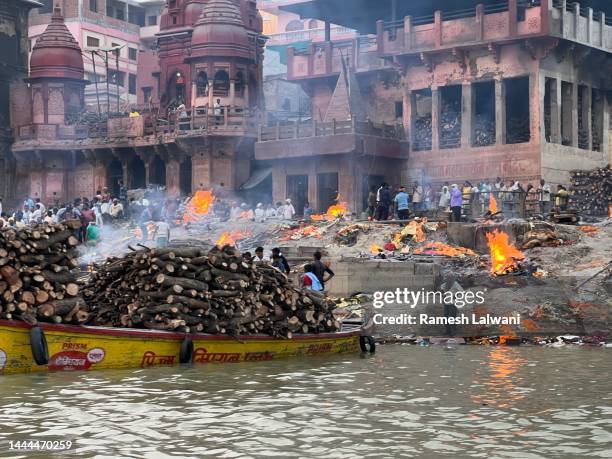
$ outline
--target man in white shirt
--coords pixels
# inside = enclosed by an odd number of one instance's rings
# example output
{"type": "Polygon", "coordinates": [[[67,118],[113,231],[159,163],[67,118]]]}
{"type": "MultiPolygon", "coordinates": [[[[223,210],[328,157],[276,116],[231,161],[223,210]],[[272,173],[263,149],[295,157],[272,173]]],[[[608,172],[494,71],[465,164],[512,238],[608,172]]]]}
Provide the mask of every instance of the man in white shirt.
{"type": "Polygon", "coordinates": [[[291,202],[291,199],[287,198],[282,213],[284,219],[287,220],[292,220],[296,212],[294,207],[291,202]]]}
{"type": "Polygon", "coordinates": [[[265,212],[262,203],[258,203],[254,212],[255,221],[261,223],[265,222],[265,212]]]}
{"type": "Polygon", "coordinates": [[[549,214],[551,210],[551,189],[549,184],[542,178],[540,181],[540,186],[538,189],[539,196],[540,212],[545,215],[549,214]]]}

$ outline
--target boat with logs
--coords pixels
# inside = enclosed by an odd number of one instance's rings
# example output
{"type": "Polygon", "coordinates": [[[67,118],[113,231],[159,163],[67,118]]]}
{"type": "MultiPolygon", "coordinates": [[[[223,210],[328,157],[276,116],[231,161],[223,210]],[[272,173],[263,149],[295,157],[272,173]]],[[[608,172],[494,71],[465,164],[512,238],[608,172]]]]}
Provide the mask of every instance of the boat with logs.
{"type": "Polygon", "coordinates": [[[291,339],[261,335],[233,336],[192,333],[182,333],[166,331],[41,323],[34,327],[20,321],[0,320],[0,374],[10,374],[49,371],[64,371],[118,368],[144,368],[182,364],[204,364],[262,362],[291,357],[306,357],[344,353],[374,352],[374,340],[369,336],[365,336],[361,330],[342,331],[327,333],[294,335],[291,339]]]}

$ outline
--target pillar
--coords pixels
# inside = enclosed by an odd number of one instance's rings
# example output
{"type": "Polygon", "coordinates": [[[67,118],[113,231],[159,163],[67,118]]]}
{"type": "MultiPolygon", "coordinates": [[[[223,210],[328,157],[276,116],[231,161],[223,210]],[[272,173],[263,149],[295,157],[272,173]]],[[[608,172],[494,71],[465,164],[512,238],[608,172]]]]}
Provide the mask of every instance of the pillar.
{"type": "Polygon", "coordinates": [[[573,17],[574,21],[574,38],[577,39],[579,38],[580,20],[580,3],[576,2],[572,4],[573,17]]]}
{"type": "Polygon", "coordinates": [[[502,79],[495,79],[495,112],[496,134],[496,144],[501,145],[505,143],[506,123],[506,113],[504,88],[502,79]]]}
{"type": "Polygon", "coordinates": [[[122,179],[124,186],[128,189],[130,189],[132,184],[129,180],[128,167],[129,167],[127,159],[121,159],[122,169],[122,179]]]}
{"type": "Polygon", "coordinates": [[[230,102],[230,106],[233,107],[235,106],[235,81],[234,79],[230,79],[230,87],[229,94],[230,102]]]}
{"type": "Polygon", "coordinates": [[[326,42],[330,42],[331,40],[331,25],[329,21],[325,21],[324,26],[324,37],[326,42]]]}
{"type": "Polygon", "coordinates": [[[514,38],[517,34],[517,0],[508,0],[508,6],[509,36],[514,38]]]}
{"type": "Polygon", "coordinates": [[[586,129],[587,135],[587,144],[586,148],[589,150],[592,150],[592,119],[591,115],[592,105],[592,90],[590,86],[585,86],[581,88],[582,92],[582,115],[583,124],[586,129]]]}
{"type": "Polygon", "coordinates": [[[180,195],[180,163],[178,159],[174,157],[170,157],[166,163],[166,188],[169,195],[175,197],[180,195]]]}
{"type": "Polygon", "coordinates": [[[436,87],[435,89],[433,86],[431,91],[432,97],[431,118],[432,130],[431,134],[432,136],[432,145],[431,149],[434,151],[439,149],[439,130],[440,108],[440,90],[436,87]]]}
{"type": "Polygon", "coordinates": [[[572,82],[570,87],[571,95],[571,108],[572,132],[572,146],[578,148],[578,85],[576,82],[572,82]]]}
{"type": "Polygon", "coordinates": [[[603,114],[602,113],[603,118],[602,123],[603,123],[602,136],[602,144],[601,149],[604,154],[604,157],[608,157],[607,163],[612,165],[612,149],[609,148],[610,118],[610,106],[607,97],[605,97],[605,94],[602,94],[603,114]]]}
{"type": "Polygon", "coordinates": [[[468,148],[472,146],[472,129],[473,107],[473,94],[471,82],[464,82],[462,85],[462,97],[461,120],[461,148],[468,148]]]}
{"type": "Polygon", "coordinates": [[[150,175],[151,163],[148,161],[142,161],[144,162],[145,170],[145,187],[147,187],[149,185],[150,181],[150,175]]]}
{"type": "Polygon", "coordinates": [[[587,9],[587,43],[592,43],[592,36],[594,24],[593,19],[593,10],[590,6],[587,9]]]}
{"type": "Polygon", "coordinates": [[[404,19],[404,49],[409,51],[412,47],[412,17],[407,15],[404,19]]]}
{"type": "Polygon", "coordinates": [[[440,48],[442,44],[442,11],[436,10],[434,13],[434,34],[435,48],[440,48]]]}
{"type": "Polygon", "coordinates": [[[551,139],[552,143],[562,144],[561,127],[561,81],[559,78],[555,78],[551,87],[550,99],[551,129],[551,139]]]}
{"type": "Polygon", "coordinates": [[[409,89],[405,89],[403,94],[403,98],[402,102],[403,104],[403,117],[402,121],[405,134],[405,138],[410,141],[410,135],[412,131],[411,126],[411,115],[412,111],[411,96],[411,92],[409,89]]]}

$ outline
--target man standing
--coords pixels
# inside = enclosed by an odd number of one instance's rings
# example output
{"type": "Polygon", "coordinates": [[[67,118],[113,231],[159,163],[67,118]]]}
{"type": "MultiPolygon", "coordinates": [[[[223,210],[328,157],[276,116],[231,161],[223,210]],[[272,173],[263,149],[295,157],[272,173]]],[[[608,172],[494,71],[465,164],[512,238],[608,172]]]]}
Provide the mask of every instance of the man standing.
{"type": "Polygon", "coordinates": [[[417,213],[416,212],[421,210],[421,206],[423,195],[423,189],[421,185],[416,181],[415,181],[413,189],[412,204],[413,202],[413,212],[417,213]]]}
{"type": "Polygon", "coordinates": [[[387,220],[389,215],[389,208],[392,202],[391,198],[391,194],[388,188],[388,183],[383,183],[378,191],[378,195],[377,202],[378,200],[376,215],[376,220],[387,220]]]}
{"type": "Polygon", "coordinates": [[[405,190],[405,186],[400,186],[399,191],[395,196],[394,201],[395,207],[397,211],[397,215],[399,220],[407,220],[409,216],[409,197],[405,190]]]}
{"type": "Polygon", "coordinates": [[[328,264],[321,262],[322,255],[320,251],[316,251],[313,256],[314,260],[312,264],[312,271],[320,282],[322,286],[322,290],[324,290],[325,283],[329,281],[335,275],[333,271],[329,268],[328,264]],[[324,277],[327,272],[328,276],[324,277]]]}
{"type": "Polygon", "coordinates": [[[549,184],[543,179],[540,179],[540,186],[537,191],[539,195],[539,204],[540,212],[544,215],[548,215],[551,210],[551,189],[549,184]]]}
{"type": "Polygon", "coordinates": [[[462,197],[462,192],[459,188],[457,184],[452,184],[451,188],[451,192],[450,203],[452,214],[452,220],[455,222],[461,222],[461,212],[463,200],[462,197]]]}
{"type": "Polygon", "coordinates": [[[287,198],[283,210],[283,218],[286,220],[292,220],[295,215],[296,212],[294,207],[292,203],[291,204],[291,199],[287,198]]]}

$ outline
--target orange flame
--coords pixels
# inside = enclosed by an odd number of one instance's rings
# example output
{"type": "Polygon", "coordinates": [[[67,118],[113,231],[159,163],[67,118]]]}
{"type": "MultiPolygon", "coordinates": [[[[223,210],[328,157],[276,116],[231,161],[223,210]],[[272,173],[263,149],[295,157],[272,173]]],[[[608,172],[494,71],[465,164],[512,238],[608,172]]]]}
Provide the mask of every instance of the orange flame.
{"type": "Polygon", "coordinates": [[[424,229],[424,222],[427,220],[423,220],[423,222],[419,222],[414,220],[407,224],[402,231],[394,235],[393,242],[397,245],[402,243],[402,239],[408,235],[412,235],[413,241],[420,243],[426,241],[426,235],[424,229]]]}
{"type": "Polygon", "coordinates": [[[371,253],[373,254],[377,254],[381,252],[382,250],[382,249],[379,245],[375,244],[372,244],[370,248],[371,253]]]}
{"type": "Polygon", "coordinates": [[[210,190],[197,190],[196,192],[187,205],[183,218],[183,223],[196,222],[202,217],[206,215],[210,212],[213,203],[215,199],[212,189],[210,190]]]}
{"type": "Polygon", "coordinates": [[[599,228],[592,226],[588,225],[584,225],[579,227],[579,230],[585,233],[594,233],[599,231],[599,228]]]}
{"type": "Polygon", "coordinates": [[[222,247],[226,245],[230,245],[235,246],[238,241],[247,237],[252,234],[249,232],[234,231],[230,232],[228,231],[224,231],[216,242],[216,246],[222,247]]]}
{"type": "Polygon", "coordinates": [[[324,220],[331,221],[344,215],[348,214],[349,211],[347,202],[342,202],[339,193],[335,200],[336,204],[331,205],[327,210],[325,214],[317,214],[311,215],[311,219],[315,221],[319,221],[324,220]]]}
{"type": "Polygon", "coordinates": [[[502,231],[495,230],[486,234],[486,235],[491,257],[491,272],[495,275],[501,275],[510,273],[516,270],[518,267],[516,260],[522,260],[526,257],[523,253],[510,243],[508,234],[502,231]]]}
{"type": "Polygon", "coordinates": [[[458,247],[450,245],[440,242],[428,242],[427,244],[414,250],[414,254],[441,255],[451,257],[458,257],[463,255],[470,256],[478,256],[473,250],[466,248],[462,247],[458,247]]]}
{"type": "Polygon", "coordinates": [[[498,208],[496,199],[494,197],[492,193],[490,196],[489,208],[489,212],[492,214],[494,214],[498,212],[498,208]]]}

